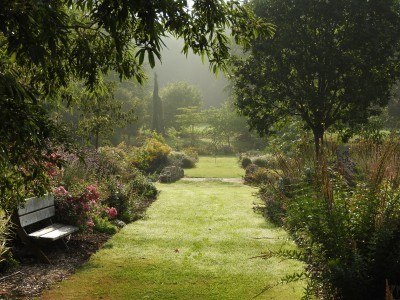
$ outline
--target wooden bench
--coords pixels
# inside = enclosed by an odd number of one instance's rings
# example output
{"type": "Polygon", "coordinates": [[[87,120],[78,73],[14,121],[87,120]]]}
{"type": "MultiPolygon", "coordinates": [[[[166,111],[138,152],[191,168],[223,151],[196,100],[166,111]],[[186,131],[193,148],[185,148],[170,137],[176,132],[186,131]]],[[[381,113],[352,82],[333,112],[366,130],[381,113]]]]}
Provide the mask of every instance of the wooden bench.
{"type": "Polygon", "coordinates": [[[53,241],[60,240],[67,249],[68,248],[63,238],[79,230],[79,227],[57,223],[53,224],[51,218],[55,216],[54,195],[47,195],[41,198],[35,197],[26,199],[25,205],[17,210],[13,217],[13,221],[17,226],[16,230],[20,238],[38,257],[42,261],[46,263],[51,263],[47,257],[40,249],[38,245],[38,241],[53,241]],[[28,229],[32,227],[40,227],[35,229],[32,231],[28,229]]]}

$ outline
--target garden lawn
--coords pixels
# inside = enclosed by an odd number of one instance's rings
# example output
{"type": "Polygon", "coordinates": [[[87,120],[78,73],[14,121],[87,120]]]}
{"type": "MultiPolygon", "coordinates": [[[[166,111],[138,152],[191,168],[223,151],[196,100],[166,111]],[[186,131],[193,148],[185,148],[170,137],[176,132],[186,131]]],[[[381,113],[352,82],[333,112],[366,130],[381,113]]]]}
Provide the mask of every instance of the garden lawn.
{"type": "MultiPolygon", "coordinates": [[[[282,262],[276,258],[265,260],[254,257],[265,251],[296,247],[288,240],[285,232],[267,223],[262,216],[253,212],[254,189],[238,183],[180,181],[173,184],[159,184],[160,197],[148,210],[146,218],[127,226],[106,243],[102,250],[93,255],[89,262],[73,276],[44,293],[43,299],[213,299],[251,299],[267,286],[272,285],[285,275],[302,271],[302,266],[299,262],[288,260],[282,262]]],[[[257,299],[300,299],[304,283],[298,282],[275,287],[260,295],[257,299]]]]}
{"type": "Polygon", "coordinates": [[[244,176],[244,170],[240,167],[238,162],[238,158],[234,156],[222,156],[218,157],[208,156],[201,156],[195,168],[189,169],[184,170],[186,178],[187,177],[216,178],[240,178],[244,176]]]}

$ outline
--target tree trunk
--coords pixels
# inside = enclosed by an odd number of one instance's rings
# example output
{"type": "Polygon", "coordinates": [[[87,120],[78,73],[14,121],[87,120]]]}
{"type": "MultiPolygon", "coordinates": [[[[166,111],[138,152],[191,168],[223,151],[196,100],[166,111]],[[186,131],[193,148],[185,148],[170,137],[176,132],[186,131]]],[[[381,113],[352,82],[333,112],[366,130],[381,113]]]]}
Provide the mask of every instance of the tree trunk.
{"type": "Polygon", "coordinates": [[[99,145],[99,130],[96,130],[95,135],[95,148],[97,152],[99,145]]]}
{"type": "Polygon", "coordinates": [[[323,140],[324,130],[322,129],[314,129],[313,132],[314,136],[315,152],[316,161],[319,162],[322,154],[323,148],[323,140]]]}

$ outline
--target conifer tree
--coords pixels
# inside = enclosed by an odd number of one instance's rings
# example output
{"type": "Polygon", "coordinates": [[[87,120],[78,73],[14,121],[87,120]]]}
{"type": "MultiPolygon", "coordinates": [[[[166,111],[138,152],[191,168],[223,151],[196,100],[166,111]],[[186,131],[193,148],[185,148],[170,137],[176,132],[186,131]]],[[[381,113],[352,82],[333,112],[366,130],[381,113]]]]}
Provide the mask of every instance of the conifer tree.
{"type": "Polygon", "coordinates": [[[158,94],[158,87],[157,74],[155,74],[154,80],[153,101],[152,105],[153,107],[152,112],[153,110],[152,121],[152,130],[157,132],[158,133],[162,134],[164,133],[163,114],[163,108],[161,99],[158,94]]]}

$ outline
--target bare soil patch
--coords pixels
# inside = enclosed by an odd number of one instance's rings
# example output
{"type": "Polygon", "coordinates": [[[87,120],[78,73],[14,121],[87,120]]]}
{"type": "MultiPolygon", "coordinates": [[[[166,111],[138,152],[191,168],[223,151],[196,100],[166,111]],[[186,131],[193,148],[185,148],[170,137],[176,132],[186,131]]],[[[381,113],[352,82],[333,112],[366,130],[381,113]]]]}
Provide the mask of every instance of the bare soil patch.
{"type": "Polygon", "coordinates": [[[87,232],[81,233],[73,234],[67,244],[69,248],[68,251],[55,242],[48,245],[45,250],[46,254],[52,263],[51,265],[41,263],[21,245],[15,244],[12,250],[16,258],[19,262],[19,266],[13,268],[4,273],[0,273],[0,299],[33,299],[40,296],[41,292],[45,289],[58,282],[64,280],[74,273],[76,269],[85,263],[90,257],[94,253],[111,237],[111,235],[97,232],[87,232]]]}

